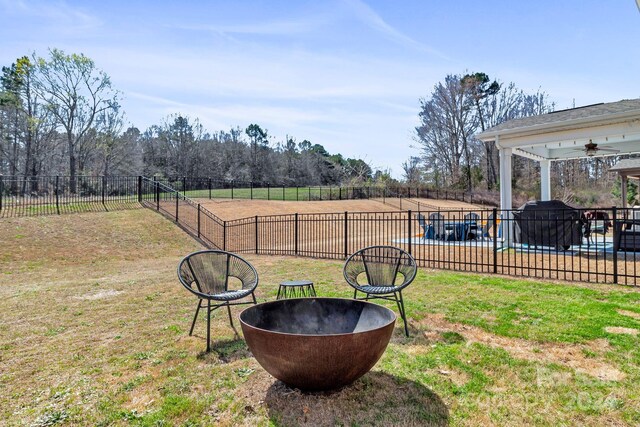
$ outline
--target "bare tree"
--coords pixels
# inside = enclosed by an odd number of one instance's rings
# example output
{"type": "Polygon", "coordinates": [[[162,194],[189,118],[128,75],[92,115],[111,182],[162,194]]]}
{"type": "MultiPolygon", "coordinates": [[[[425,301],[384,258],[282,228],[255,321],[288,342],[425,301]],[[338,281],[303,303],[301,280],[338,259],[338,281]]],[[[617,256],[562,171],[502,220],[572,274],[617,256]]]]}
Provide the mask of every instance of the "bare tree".
{"type": "Polygon", "coordinates": [[[450,75],[445,78],[445,82],[436,84],[430,100],[421,100],[421,110],[419,116],[422,124],[416,128],[418,142],[421,146],[423,156],[427,159],[437,159],[439,166],[444,167],[446,173],[445,177],[448,185],[458,184],[462,178],[465,188],[472,189],[471,168],[476,157],[472,155],[474,141],[472,137],[475,129],[475,119],[466,97],[466,93],[459,76],[450,75]]]}
{"type": "Polygon", "coordinates": [[[420,165],[420,158],[412,156],[407,161],[402,164],[402,167],[404,174],[405,181],[410,184],[414,184],[420,182],[422,173],[420,165]]]}
{"type": "Polygon", "coordinates": [[[88,134],[92,128],[98,115],[108,110],[118,108],[118,92],[112,89],[109,77],[102,71],[96,68],[95,63],[89,58],[81,54],[66,54],[61,50],[51,48],[48,59],[33,57],[37,70],[34,81],[34,88],[46,104],[48,109],[53,115],[57,124],[63,128],[66,135],[69,160],[70,190],[75,193],[77,187],[76,183],[78,151],[79,145],[88,142],[88,134]]]}

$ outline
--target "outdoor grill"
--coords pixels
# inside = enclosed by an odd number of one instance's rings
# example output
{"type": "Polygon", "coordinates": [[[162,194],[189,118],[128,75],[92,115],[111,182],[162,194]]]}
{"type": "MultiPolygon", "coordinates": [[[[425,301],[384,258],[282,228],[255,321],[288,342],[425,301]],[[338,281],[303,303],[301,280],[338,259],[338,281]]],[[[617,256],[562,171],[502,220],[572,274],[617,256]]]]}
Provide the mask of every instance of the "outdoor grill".
{"type": "Polygon", "coordinates": [[[396,317],[392,310],[366,301],[332,298],[301,298],[275,301],[255,305],[243,311],[240,317],[243,333],[249,348],[257,360],[267,372],[290,386],[304,390],[329,390],[350,384],[370,370],[384,353],[393,331],[396,317]]]}

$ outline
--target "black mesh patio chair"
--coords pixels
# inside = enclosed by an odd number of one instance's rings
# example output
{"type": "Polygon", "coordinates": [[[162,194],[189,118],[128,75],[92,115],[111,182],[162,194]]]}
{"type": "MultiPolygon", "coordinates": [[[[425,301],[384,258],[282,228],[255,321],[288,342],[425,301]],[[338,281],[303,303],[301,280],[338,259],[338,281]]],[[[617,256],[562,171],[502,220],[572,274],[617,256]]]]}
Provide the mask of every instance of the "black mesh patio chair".
{"type": "Polygon", "coordinates": [[[218,308],[226,306],[228,311],[231,327],[235,329],[230,308],[232,305],[257,304],[254,292],[258,284],[258,274],[254,267],[244,259],[232,253],[216,250],[205,250],[192,253],[186,256],[179,264],[177,271],[179,279],[183,286],[198,297],[198,303],[189,334],[192,335],[196,320],[201,308],[207,308],[207,352],[210,352],[210,322],[211,312],[218,308]],[[235,302],[250,296],[252,297],[252,301],[235,302]]]}
{"type": "Polygon", "coordinates": [[[347,283],[354,288],[354,299],[357,299],[358,291],[365,294],[364,300],[379,298],[396,302],[404,324],[405,334],[409,336],[402,292],[415,278],[417,270],[417,265],[415,260],[410,254],[399,248],[391,246],[370,246],[360,250],[350,256],[345,263],[343,273],[347,283]]]}

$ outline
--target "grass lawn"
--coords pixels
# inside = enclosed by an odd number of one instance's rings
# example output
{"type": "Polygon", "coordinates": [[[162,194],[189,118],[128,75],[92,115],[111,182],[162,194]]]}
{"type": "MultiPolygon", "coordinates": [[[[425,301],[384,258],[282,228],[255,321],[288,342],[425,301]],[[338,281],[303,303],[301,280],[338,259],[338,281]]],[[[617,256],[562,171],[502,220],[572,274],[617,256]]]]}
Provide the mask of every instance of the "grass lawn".
{"type": "MultiPolygon", "coordinates": [[[[351,386],[331,393],[300,393],[273,379],[260,367],[230,327],[225,312],[218,312],[212,321],[214,352],[204,354],[205,317],[196,324],[195,337],[187,336],[196,301],[179,285],[174,272],[180,257],[200,246],[167,220],[146,209],[136,210],[1,220],[0,241],[0,425],[139,425],[143,426],[258,425],[636,425],[640,423],[640,294],[635,289],[604,285],[557,284],[422,269],[405,294],[411,337],[404,337],[400,322],[385,354],[373,370],[351,386]]],[[[320,296],[352,296],[342,277],[342,262],[248,255],[261,276],[257,296],[262,301],[274,299],[279,281],[301,278],[313,279],[320,296]]]]}

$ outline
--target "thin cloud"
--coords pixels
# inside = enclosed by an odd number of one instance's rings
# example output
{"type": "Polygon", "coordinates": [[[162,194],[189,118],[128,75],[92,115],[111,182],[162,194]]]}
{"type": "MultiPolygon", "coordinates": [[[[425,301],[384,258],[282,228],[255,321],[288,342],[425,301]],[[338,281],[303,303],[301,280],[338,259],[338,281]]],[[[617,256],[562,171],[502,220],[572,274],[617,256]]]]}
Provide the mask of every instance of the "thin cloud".
{"type": "Polygon", "coordinates": [[[372,8],[360,0],[343,0],[345,4],[349,6],[356,15],[357,18],[370,27],[383,34],[394,41],[405,46],[436,55],[444,59],[449,59],[446,55],[431,47],[415,40],[397,30],[384,21],[381,16],[376,13],[372,8]]]}
{"type": "Polygon", "coordinates": [[[174,28],[197,31],[206,31],[225,36],[230,34],[241,35],[295,35],[310,32],[319,26],[321,22],[306,20],[292,20],[290,21],[279,21],[255,24],[231,25],[198,25],[174,26],[174,28]]]}
{"type": "Polygon", "coordinates": [[[42,19],[48,26],[55,26],[69,30],[86,30],[94,28],[101,25],[101,21],[95,17],[69,5],[65,2],[53,2],[14,0],[0,0],[0,9],[7,15],[19,15],[42,19]]]}

